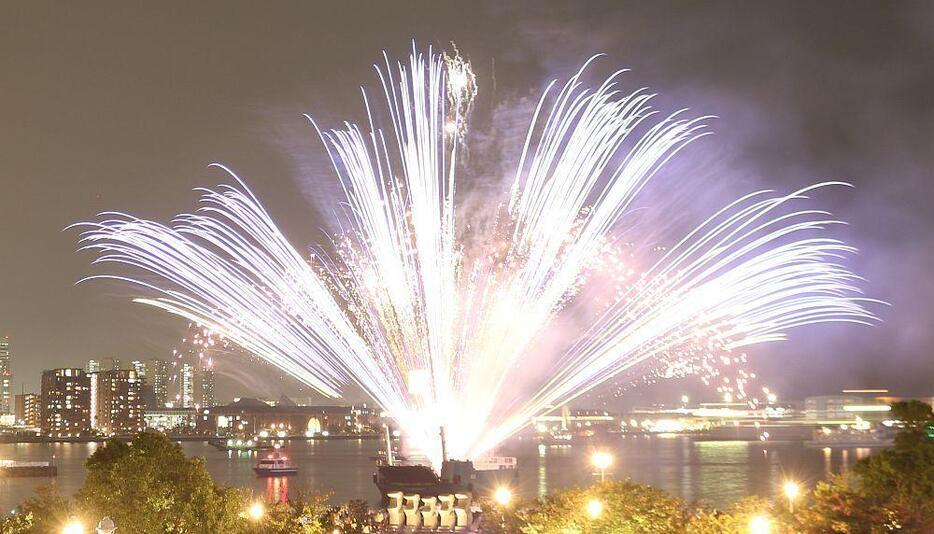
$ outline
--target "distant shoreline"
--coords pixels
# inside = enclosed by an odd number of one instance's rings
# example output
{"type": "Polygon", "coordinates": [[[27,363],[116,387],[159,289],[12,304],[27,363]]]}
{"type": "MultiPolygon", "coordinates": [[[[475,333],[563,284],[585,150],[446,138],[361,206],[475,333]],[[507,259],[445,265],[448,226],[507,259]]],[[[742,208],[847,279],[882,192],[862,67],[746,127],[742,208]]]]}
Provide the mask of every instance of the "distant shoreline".
{"type": "MultiPolygon", "coordinates": [[[[102,443],[112,439],[116,439],[128,442],[132,440],[133,435],[117,435],[108,437],[94,436],[64,437],[32,436],[0,436],[0,444],[35,443],[102,443]]],[[[324,436],[318,435],[312,437],[300,436],[289,436],[277,439],[286,441],[295,440],[307,441],[312,440],[371,440],[382,439],[382,435],[374,433],[372,434],[341,434],[324,436]]],[[[180,442],[207,442],[213,439],[227,439],[227,436],[179,435],[166,434],[171,441],[180,442]]]]}

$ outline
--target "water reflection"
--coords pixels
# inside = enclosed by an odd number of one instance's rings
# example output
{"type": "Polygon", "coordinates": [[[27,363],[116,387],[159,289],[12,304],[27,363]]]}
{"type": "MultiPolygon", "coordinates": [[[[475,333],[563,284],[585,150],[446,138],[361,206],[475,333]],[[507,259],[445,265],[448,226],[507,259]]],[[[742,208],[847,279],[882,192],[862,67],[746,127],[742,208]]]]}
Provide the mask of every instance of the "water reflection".
{"type": "MultiPolygon", "coordinates": [[[[661,438],[619,437],[599,443],[539,448],[536,444],[522,442],[502,448],[499,454],[517,456],[519,463],[519,487],[515,489],[517,497],[534,498],[545,495],[557,488],[588,485],[596,481],[589,454],[597,447],[613,454],[613,466],[607,478],[632,480],[657,487],[689,501],[702,500],[715,505],[723,505],[747,495],[774,496],[787,476],[810,483],[823,479],[871,453],[869,449],[837,450],[806,449],[801,443],[777,443],[710,441],[696,441],[685,437],[661,438]]],[[[371,478],[376,466],[371,459],[380,450],[381,442],[377,440],[348,441],[293,441],[285,448],[299,469],[298,475],[287,478],[258,478],[252,470],[256,454],[240,452],[221,452],[202,442],[183,442],[181,447],[189,456],[202,456],[211,475],[220,483],[251,489],[271,501],[280,501],[298,490],[331,495],[331,502],[336,503],[354,499],[364,499],[375,504],[380,498],[371,478]]],[[[85,476],[84,461],[99,446],[95,444],[0,444],[0,457],[26,461],[47,460],[54,454],[60,476],[52,479],[0,479],[0,510],[12,509],[32,493],[38,485],[53,482],[64,494],[72,494],[82,485],[85,476]]]]}
{"type": "Polygon", "coordinates": [[[279,477],[266,477],[266,485],[265,500],[270,503],[275,502],[280,502],[284,503],[288,500],[289,492],[289,477],[285,476],[279,477]]]}
{"type": "Polygon", "coordinates": [[[700,486],[690,495],[685,495],[686,499],[694,500],[701,499],[714,502],[727,502],[735,499],[739,496],[747,494],[749,483],[748,479],[749,471],[756,462],[750,455],[750,444],[746,442],[724,441],[699,441],[691,443],[696,453],[696,463],[700,466],[699,473],[700,486]],[[743,465],[742,469],[736,468],[743,465]]]}

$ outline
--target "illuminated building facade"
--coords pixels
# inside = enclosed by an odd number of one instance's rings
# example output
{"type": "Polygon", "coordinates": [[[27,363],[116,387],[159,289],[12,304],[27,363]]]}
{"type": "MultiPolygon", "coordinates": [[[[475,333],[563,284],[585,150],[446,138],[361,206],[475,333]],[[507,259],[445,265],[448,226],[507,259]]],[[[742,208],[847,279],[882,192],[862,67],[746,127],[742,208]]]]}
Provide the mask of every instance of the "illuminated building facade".
{"type": "Polygon", "coordinates": [[[63,368],[43,371],[41,383],[41,417],[40,426],[46,435],[56,437],[72,437],[88,433],[91,429],[90,377],[81,368],[63,368]]]}
{"type": "Polygon", "coordinates": [[[834,421],[854,421],[858,417],[864,420],[877,419],[886,419],[891,406],[883,399],[890,393],[885,389],[849,389],[844,391],[839,395],[814,396],[805,398],[805,412],[807,420],[834,421]]]}
{"type": "Polygon", "coordinates": [[[105,435],[120,435],[131,434],[141,431],[145,428],[144,415],[144,407],[142,399],[142,383],[135,370],[114,370],[97,372],[91,380],[96,383],[96,397],[94,407],[95,417],[94,428],[105,435]]]}
{"type": "Polygon", "coordinates": [[[377,432],[381,428],[378,411],[366,406],[300,406],[284,397],[275,403],[268,403],[254,398],[242,398],[228,405],[199,410],[196,422],[200,431],[214,433],[221,435],[254,435],[264,430],[280,431],[287,435],[299,435],[312,436],[319,433],[340,434],[365,434],[377,432]]]}
{"type": "Polygon", "coordinates": [[[85,373],[90,374],[102,371],[119,370],[121,367],[121,363],[119,359],[111,358],[104,358],[102,359],[89,359],[85,367],[85,373]]]}
{"type": "Polygon", "coordinates": [[[197,377],[195,402],[197,406],[201,408],[212,407],[216,405],[215,392],[215,372],[209,368],[202,368],[197,377]]]}
{"type": "Polygon", "coordinates": [[[145,403],[148,409],[158,409],[165,408],[165,404],[168,399],[168,364],[164,360],[158,359],[149,359],[145,363],[144,398],[145,403]]]}
{"type": "Polygon", "coordinates": [[[12,394],[12,381],[13,377],[11,363],[11,358],[9,338],[3,335],[0,339],[0,415],[9,414],[13,413],[12,394]]]}
{"type": "Polygon", "coordinates": [[[188,363],[183,363],[180,378],[180,405],[184,408],[192,408],[195,404],[194,400],[195,378],[194,367],[188,363]]]}
{"type": "Polygon", "coordinates": [[[147,409],[144,415],[144,419],[146,428],[172,434],[187,434],[193,432],[195,417],[195,410],[186,408],[169,408],[164,407],[151,410],[147,409]]]}
{"type": "Polygon", "coordinates": [[[38,428],[41,420],[41,404],[39,395],[33,393],[15,394],[15,406],[14,415],[17,423],[28,426],[38,428]]]}

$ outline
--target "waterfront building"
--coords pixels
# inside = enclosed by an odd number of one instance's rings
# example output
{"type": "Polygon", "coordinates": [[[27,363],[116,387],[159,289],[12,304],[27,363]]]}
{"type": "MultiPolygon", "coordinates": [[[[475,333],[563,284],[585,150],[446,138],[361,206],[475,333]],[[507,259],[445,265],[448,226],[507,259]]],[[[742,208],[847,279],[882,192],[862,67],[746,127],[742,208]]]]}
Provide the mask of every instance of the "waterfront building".
{"type": "Polygon", "coordinates": [[[889,393],[887,389],[849,389],[844,391],[839,395],[829,395],[806,397],[805,402],[805,417],[809,420],[832,422],[842,421],[843,422],[854,421],[858,418],[865,420],[881,420],[886,418],[891,408],[886,400],[889,393]]]}
{"type": "Polygon", "coordinates": [[[532,426],[541,432],[548,431],[574,431],[584,429],[607,429],[618,430],[617,418],[606,411],[600,410],[570,410],[567,406],[563,406],[558,414],[552,414],[537,416],[532,419],[532,426]]]}
{"type": "Polygon", "coordinates": [[[42,375],[40,405],[41,403],[41,415],[40,426],[46,435],[54,437],[70,437],[88,433],[91,428],[90,378],[81,368],[63,368],[44,371],[42,375]]]}
{"type": "Polygon", "coordinates": [[[180,399],[181,407],[186,408],[190,408],[194,407],[194,383],[195,379],[194,374],[194,367],[188,363],[183,363],[180,378],[180,399]]]}
{"type": "Polygon", "coordinates": [[[241,398],[230,404],[199,410],[196,423],[200,431],[222,435],[254,435],[264,430],[271,430],[289,435],[301,435],[312,436],[319,433],[327,432],[331,434],[366,434],[380,431],[379,412],[365,405],[355,406],[300,406],[284,397],[275,403],[269,403],[253,398],[241,398]]]}
{"type": "Polygon", "coordinates": [[[195,409],[191,408],[169,408],[164,407],[153,409],[147,409],[144,414],[145,428],[171,434],[184,434],[192,432],[195,425],[195,409]]]}
{"type": "Polygon", "coordinates": [[[144,399],[147,409],[156,409],[165,408],[165,404],[168,398],[168,365],[164,360],[158,359],[149,359],[145,363],[144,399]]]}
{"type": "Polygon", "coordinates": [[[15,407],[14,412],[16,423],[27,426],[37,428],[40,426],[41,405],[39,395],[32,393],[15,394],[15,407]]]}
{"type": "Polygon", "coordinates": [[[113,370],[100,372],[92,375],[91,381],[96,391],[93,407],[94,417],[94,429],[106,435],[124,434],[132,434],[143,430],[145,426],[141,382],[135,370],[113,370]]]}
{"type": "Polygon", "coordinates": [[[0,415],[13,414],[12,383],[13,376],[11,364],[11,358],[9,336],[0,336],[0,415]]]}

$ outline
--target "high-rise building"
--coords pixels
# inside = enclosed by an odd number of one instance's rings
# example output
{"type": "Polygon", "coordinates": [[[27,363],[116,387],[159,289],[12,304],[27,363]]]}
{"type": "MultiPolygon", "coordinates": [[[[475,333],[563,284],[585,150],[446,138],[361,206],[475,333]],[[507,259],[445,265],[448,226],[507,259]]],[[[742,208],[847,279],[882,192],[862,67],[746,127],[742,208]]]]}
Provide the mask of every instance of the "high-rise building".
{"type": "Polygon", "coordinates": [[[147,408],[152,409],[158,409],[165,408],[165,404],[168,398],[168,367],[166,361],[159,359],[148,359],[145,364],[144,398],[147,408]]]}
{"type": "Polygon", "coordinates": [[[46,435],[58,437],[75,436],[88,432],[91,428],[90,377],[80,368],[64,368],[44,371],[42,375],[41,392],[41,417],[40,426],[46,435]]]}
{"type": "Polygon", "coordinates": [[[117,370],[121,369],[121,363],[119,359],[113,358],[103,358],[101,359],[89,359],[85,367],[85,372],[89,374],[101,371],[117,370]]]}
{"type": "Polygon", "coordinates": [[[33,427],[39,427],[40,423],[41,405],[39,395],[32,393],[16,394],[14,400],[15,406],[14,415],[17,423],[33,427]]]}
{"type": "Polygon", "coordinates": [[[93,410],[95,414],[94,421],[94,428],[100,432],[107,435],[136,433],[144,429],[144,410],[142,398],[142,383],[135,370],[112,370],[96,373],[92,378],[92,383],[96,383],[96,392],[93,410]]]}
{"type": "Polygon", "coordinates": [[[146,378],[146,366],[144,362],[139,360],[132,360],[130,366],[137,374],[137,378],[146,378]]]}
{"type": "Polygon", "coordinates": [[[216,405],[215,394],[215,374],[212,369],[205,367],[199,371],[196,383],[198,387],[196,388],[195,403],[199,408],[212,407],[216,405]]]}
{"type": "Polygon", "coordinates": [[[180,378],[180,397],[181,407],[186,408],[190,408],[194,406],[194,367],[188,363],[183,363],[180,378]]]}
{"type": "Polygon", "coordinates": [[[0,336],[0,415],[9,414],[13,412],[12,395],[12,381],[13,377],[11,363],[10,345],[8,336],[0,336]]]}

